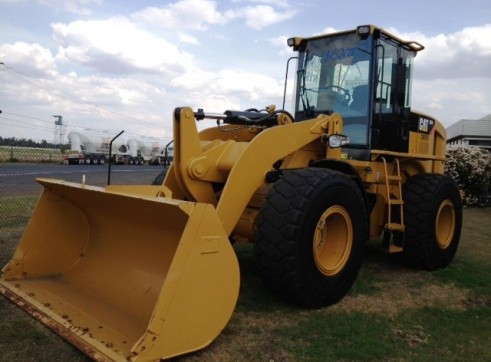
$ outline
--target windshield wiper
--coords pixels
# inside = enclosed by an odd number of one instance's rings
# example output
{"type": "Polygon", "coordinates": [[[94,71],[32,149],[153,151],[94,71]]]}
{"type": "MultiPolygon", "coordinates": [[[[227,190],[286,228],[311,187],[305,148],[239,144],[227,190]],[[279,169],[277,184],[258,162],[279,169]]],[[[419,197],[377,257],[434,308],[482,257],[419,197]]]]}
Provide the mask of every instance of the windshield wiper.
{"type": "Polygon", "coordinates": [[[310,117],[314,116],[314,111],[313,107],[310,106],[309,100],[306,92],[304,87],[304,92],[302,96],[301,97],[303,108],[306,116],[310,117]]]}

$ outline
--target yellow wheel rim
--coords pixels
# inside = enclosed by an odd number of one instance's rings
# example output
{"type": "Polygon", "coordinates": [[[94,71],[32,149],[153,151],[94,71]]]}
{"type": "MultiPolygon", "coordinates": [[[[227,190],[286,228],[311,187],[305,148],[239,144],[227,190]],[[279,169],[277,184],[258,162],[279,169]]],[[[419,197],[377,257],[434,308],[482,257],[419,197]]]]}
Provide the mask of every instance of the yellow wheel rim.
{"type": "Polygon", "coordinates": [[[313,242],[313,251],[315,262],[319,270],[326,276],[333,276],[340,272],[346,264],[349,258],[353,242],[353,230],[351,218],[346,209],[338,205],[330,207],[323,213],[318,222],[315,230],[313,242]]]}
{"type": "Polygon", "coordinates": [[[442,249],[446,249],[450,244],[453,238],[455,227],[456,218],[455,217],[455,209],[453,203],[447,199],[443,201],[439,208],[436,216],[435,231],[436,239],[438,246],[442,249]]]}

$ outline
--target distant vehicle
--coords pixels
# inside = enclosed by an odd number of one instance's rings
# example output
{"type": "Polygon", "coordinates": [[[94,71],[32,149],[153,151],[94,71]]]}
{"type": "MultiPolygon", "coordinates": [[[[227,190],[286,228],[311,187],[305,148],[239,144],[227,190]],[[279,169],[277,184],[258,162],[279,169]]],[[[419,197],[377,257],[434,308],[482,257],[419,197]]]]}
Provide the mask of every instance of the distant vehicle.
{"type": "Polygon", "coordinates": [[[163,156],[164,150],[158,142],[146,142],[140,139],[130,138],[126,144],[130,153],[129,160],[128,164],[141,164],[145,163],[157,165],[159,164],[163,164],[163,156]]]}
{"type": "MultiPolygon", "coordinates": [[[[72,148],[64,155],[63,164],[85,164],[102,165],[109,161],[109,156],[111,137],[105,136],[90,136],[77,131],[73,131],[68,134],[68,138],[72,148]]],[[[143,165],[144,163],[155,164],[161,164],[163,150],[158,142],[149,143],[138,139],[133,138],[126,141],[116,139],[113,143],[111,155],[111,160],[113,164],[143,165]]]]}
{"type": "MultiPolygon", "coordinates": [[[[102,165],[109,161],[109,150],[111,138],[104,136],[89,136],[80,132],[73,131],[68,134],[68,138],[72,148],[64,154],[64,164],[98,164],[102,165]]],[[[113,159],[114,163],[124,163],[129,156],[128,147],[121,141],[116,141],[113,145],[113,159]]]]}

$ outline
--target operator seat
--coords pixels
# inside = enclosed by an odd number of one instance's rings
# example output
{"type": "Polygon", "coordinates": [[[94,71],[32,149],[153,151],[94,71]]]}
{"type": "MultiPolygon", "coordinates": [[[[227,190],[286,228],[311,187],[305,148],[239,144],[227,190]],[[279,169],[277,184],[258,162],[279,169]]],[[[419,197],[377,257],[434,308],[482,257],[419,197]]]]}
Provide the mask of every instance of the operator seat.
{"type": "Polygon", "coordinates": [[[366,85],[360,85],[353,88],[352,99],[351,103],[350,104],[350,108],[365,115],[367,114],[368,106],[368,95],[369,89],[368,85],[364,84],[366,85]]]}

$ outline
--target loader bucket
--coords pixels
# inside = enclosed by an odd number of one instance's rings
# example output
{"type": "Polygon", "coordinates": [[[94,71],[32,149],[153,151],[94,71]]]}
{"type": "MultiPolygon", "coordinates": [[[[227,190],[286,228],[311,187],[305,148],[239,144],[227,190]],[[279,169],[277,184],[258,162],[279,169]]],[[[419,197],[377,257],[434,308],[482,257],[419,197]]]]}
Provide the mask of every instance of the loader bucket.
{"type": "Polygon", "coordinates": [[[147,361],[170,357],[197,350],[206,346],[220,333],[229,320],[238,298],[239,272],[236,256],[213,206],[209,204],[188,202],[164,197],[139,195],[119,192],[117,188],[100,188],[56,180],[38,179],[45,188],[13,257],[3,269],[0,290],[5,296],[37,318],[95,360],[118,360],[147,361]]]}

